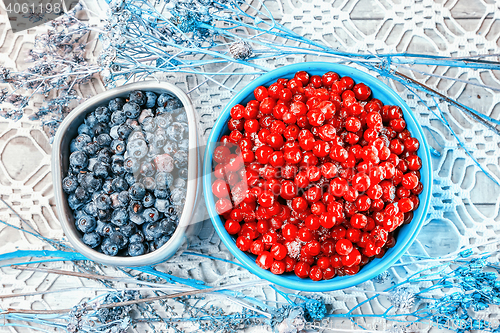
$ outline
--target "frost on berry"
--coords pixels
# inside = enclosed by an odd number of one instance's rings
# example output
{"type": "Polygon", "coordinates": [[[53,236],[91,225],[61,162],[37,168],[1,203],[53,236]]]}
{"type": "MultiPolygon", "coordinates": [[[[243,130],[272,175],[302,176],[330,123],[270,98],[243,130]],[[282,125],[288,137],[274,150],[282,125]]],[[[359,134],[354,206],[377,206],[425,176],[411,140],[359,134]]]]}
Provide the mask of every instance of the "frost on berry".
{"type": "Polygon", "coordinates": [[[158,155],[154,158],[154,162],[156,166],[157,171],[160,172],[172,172],[174,168],[174,159],[168,154],[161,154],[163,155],[158,155]]]}

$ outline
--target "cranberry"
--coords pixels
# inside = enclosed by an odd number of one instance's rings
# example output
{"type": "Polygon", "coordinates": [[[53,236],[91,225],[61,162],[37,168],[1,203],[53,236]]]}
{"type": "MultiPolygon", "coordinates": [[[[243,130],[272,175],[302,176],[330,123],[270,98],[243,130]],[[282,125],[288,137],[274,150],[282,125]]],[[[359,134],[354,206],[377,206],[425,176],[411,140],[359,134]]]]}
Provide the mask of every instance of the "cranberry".
{"type": "Polygon", "coordinates": [[[317,266],[312,266],[309,273],[309,277],[314,281],[319,281],[323,279],[323,274],[322,269],[317,266]]]}
{"type": "Polygon", "coordinates": [[[225,228],[228,233],[232,235],[237,234],[240,230],[240,224],[236,221],[229,219],[225,221],[225,228]]]}
{"type": "Polygon", "coordinates": [[[267,252],[268,251],[264,251],[257,257],[256,262],[259,267],[263,269],[270,269],[274,261],[272,256],[271,253],[267,252]]]}
{"type": "Polygon", "coordinates": [[[357,249],[353,249],[350,253],[341,257],[342,263],[345,267],[350,267],[359,265],[361,261],[361,254],[357,249]]]}
{"type": "Polygon", "coordinates": [[[419,180],[417,176],[413,173],[408,173],[404,175],[403,176],[402,181],[402,185],[407,189],[411,190],[417,187],[419,180]]]}
{"type": "Polygon", "coordinates": [[[300,278],[307,278],[309,275],[310,269],[310,265],[307,264],[303,262],[300,262],[296,264],[294,270],[295,274],[300,278]]]}
{"type": "Polygon", "coordinates": [[[352,227],[357,229],[361,229],[365,227],[368,221],[366,216],[362,214],[358,213],[357,213],[353,215],[350,220],[350,223],[352,227]]]}
{"type": "Polygon", "coordinates": [[[227,184],[226,182],[220,179],[216,179],[212,185],[212,190],[213,194],[219,198],[224,198],[229,196],[229,194],[227,184]]]}
{"type": "Polygon", "coordinates": [[[274,244],[271,248],[271,253],[274,259],[277,260],[281,260],[285,258],[288,252],[287,248],[283,245],[278,243],[279,244],[274,244]]]}
{"type": "Polygon", "coordinates": [[[301,71],[296,73],[292,80],[279,79],[268,87],[260,86],[254,90],[255,99],[244,105],[238,104],[232,107],[228,124],[229,134],[220,138],[221,144],[214,151],[214,181],[212,185],[216,211],[225,219],[224,227],[229,234],[235,235],[237,248],[257,255],[256,265],[275,274],[294,271],[297,276],[313,280],[330,279],[337,275],[355,274],[374,257],[382,257],[387,249],[395,245],[396,239],[392,234],[399,226],[410,222],[419,204],[418,195],[423,192],[423,184],[419,181],[422,162],[417,154],[419,143],[408,130],[400,107],[385,105],[379,100],[371,97],[371,89],[363,83],[356,83],[349,77],[340,77],[333,71],[320,76],[301,71]],[[288,251],[298,246],[295,255],[299,262],[289,256],[288,251]]]}
{"type": "Polygon", "coordinates": [[[221,198],[216,202],[215,207],[218,214],[222,214],[227,212],[231,210],[232,208],[232,204],[230,200],[226,198],[221,198]]]}
{"type": "Polygon", "coordinates": [[[340,255],[347,255],[353,250],[353,246],[351,242],[349,240],[345,239],[340,239],[336,244],[336,252],[340,255]]]}

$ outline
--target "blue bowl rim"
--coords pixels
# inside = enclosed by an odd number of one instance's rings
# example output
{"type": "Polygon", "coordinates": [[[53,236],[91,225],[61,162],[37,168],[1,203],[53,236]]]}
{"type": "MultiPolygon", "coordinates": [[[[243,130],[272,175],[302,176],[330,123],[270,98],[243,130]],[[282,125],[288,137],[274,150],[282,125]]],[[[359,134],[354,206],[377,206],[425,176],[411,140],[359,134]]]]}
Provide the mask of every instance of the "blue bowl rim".
{"type": "Polygon", "coordinates": [[[372,75],[352,67],[340,64],[323,62],[305,62],[285,66],[278,68],[260,76],[245,87],[232,98],[218,117],[210,133],[204,155],[203,176],[204,195],[208,212],[213,225],[220,238],[233,255],[252,273],[275,284],[291,289],[303,291],[316,292],[332,291],[351,287],[372,279],[392,266],[408,249],[413,243],[424,224],[431,198],[432,174],[431,159],[427,141],[420,125],[407,104],[395,91],[372,75]],[[409,228],[406,234],[406,239],[396,243],[396,246],[389,250],[383,258],[373,260],[376,264],[351,276],[337,277],[330,280],[314,281],[307,279],[291,279],[284,275],[276,275],[257,266],[254,260],[244,252],[238,249],[232,237],[226,232],[223,222],[215,210],[215,204],[211,190],[212,178],[212,154],[220,137],[220,133],[227,121],[231,107],[240,102],[252,94],[255,88],[262,85],[267,85],[278,78],[288,76],[300,70],[308,71],[335,72],[342,76],[351,76],[355,82],[362,82],[371,87],[377,87],[396,101],[403,111],[406,122],[411,124],[417,130],[412,130],[412,135],[420,140],[420,147],[418,154],[422,159],[423,166],[421,173],[428,178],[424,179],[424,191],[419,195],[420,205],[415,214],[411,223],[405,227],[409,228]]]}

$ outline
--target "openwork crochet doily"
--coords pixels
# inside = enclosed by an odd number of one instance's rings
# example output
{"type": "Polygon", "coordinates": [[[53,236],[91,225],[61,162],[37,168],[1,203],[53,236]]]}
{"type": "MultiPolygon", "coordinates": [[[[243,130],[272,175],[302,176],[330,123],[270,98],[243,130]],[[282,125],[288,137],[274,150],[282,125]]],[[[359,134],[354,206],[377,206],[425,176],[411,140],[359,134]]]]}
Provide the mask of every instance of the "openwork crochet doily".
{"type": "MultiPolygon", "coordinates": [[[[500,32],[500,6],[493,0],[425,1],[398,0],[294,1],[266,1],[276,19],[293,31],[349,52],[390,53],[399,52],[422,53],[453,57],[497,52],[500,32]]],[[[408,253],[416,255],[440,256],[474,244],[485,244],[484,251],[497,250],[486,244],[500,235],[500,187],[484,175],[434,114],[438,109],[429,110],[412,94],[390,80],[389,84],[404,97],[419,120],[433,149],[432,159],[434,180],[431,205],[424,228],[408,253]]],[[[29,121],[26,117],[17,122],[0,120],[0,196],[45,237],[61,240],[65,239],[55,213],[50,168],[51,147],[48,138],[37,121],[29,121]]],[[[443,94],[494,118],[500,117],[500,73],[496,71],[475,72],[470,70],[428,66],[412,66],[416,69],[435,75],[422,74],[400,66],[398,70],[424,83],[443,94]],[[474,85],[447,80],[439,76],[473,80],[474,85]],[[481,88],[482,84],[498,87],[497,91],[481,88]]],[[[438,103],[450,125],[476,157],[500,181],[499,157],[500,137],[445,103],[438,103]]],[[[201,279],[214,286],[256,279],[250,272],[231,264],[183,255],[163,263],[161,267],[179,277],[201,279]]],[[[1,267],[0,283],[3,294],[72,287],[95,286],[94,282],[50,274],[17,271],[1,267]]],[[[199,114],[200,139],[205,140],[219,113],[232,96],[231,92],[209,81],[189,93],[199,114]]],[[[24,56],[33,43],[36,33],[45,31],[43,26],[16,34],[10,32],[4,9],[0,9],[0,61],[5,67],[25,68],[24,56]]],[[[0,300],[0,308],[53,309],[71,307],[90,294],[82,289],[61,297],[49,294],[29,297],[0,300]]],[[[12,252],[16,249],[27,250],[51,249],[49,245],[23,232],[0,225],[0,253],[12,252]]],[[[228,259],[233,258],[218,237],[209,221],[205,221],[200,233],[191,243],[188,250],[228,259]]],[[[336,291],[321,295],[333,309],[344,310],[366,299],[366,293],[353,291],[336,291]]],[[[205,79],[192,75],[167,75],[161,78],[174,83],[189,92],[205,79]]],[[[217,79],[237,91],[253,78],[226,76],[217,79]]],[[[268,299],[278,299],[276,292],[270,288],[254,287],[244,293],[268,299]]],[[[311,55],[306,58],[290,56],[278,59],[273,63],[264,62],[260,65],[274,66],[308,60],[322,60],[311,55]]],[[[0,204],[0,219],[27,229],[13,212],[0,204]]],[[[79,91],[82,96],[89,97],[105,89],[101,82],[93,82],[79,91]]],[[[394,282],[418,267],[390,268],[394,282]]],[[[381,289],[375,282],[365,282],[359,289],[372,290],[381,289]]],[[[377,304],[362,309],[365,314],[376,311],[377,304]]],[[[57,268],[72,270],[73,264],[59,264],[57,268]]],[[[95,51],[97,41],[89,43],[90,52],[95,51]]],[[[431,99],[421,93],[420,98],[433,104],[431,99]]],[[[117,274],[113,268],[107,268],[108,274],[117,274]]],[[[240,69],[232,65],[233,72],[240,69]]],[[[402,261],[412,260],[403,256],[402,261]]]]}

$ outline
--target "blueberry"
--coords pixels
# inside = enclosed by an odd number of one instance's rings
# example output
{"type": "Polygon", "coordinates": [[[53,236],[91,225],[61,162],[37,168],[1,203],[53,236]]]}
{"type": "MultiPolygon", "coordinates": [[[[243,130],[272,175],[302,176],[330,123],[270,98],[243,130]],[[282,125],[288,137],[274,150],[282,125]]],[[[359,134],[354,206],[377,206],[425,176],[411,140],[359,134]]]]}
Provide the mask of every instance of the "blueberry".
{"type": "Polygon", "coordinates": [[[78,209],[79,207],[83,205],[83,203],[78,199],[74,193],[73,193],[68,196],[68,204],[71,209],[74,210],[78,209]]]}
{"type": "Polygon", "coordinates": [[[181,205],[184,203],[186,195],[186,190],[182,188],[174,188],[171,193],[171,200],[174,205],[181,205]]]}
{"type": "Polygon", "coordinates": [[[182,150],[178,150],[172,157],[173,157],[176,168],[181,169],[187,167],[188,163],[188,154],[186,151],[182,150]]]}
{"type": "Polygon", "coordinates": [[[110,195],[111,203],[111,211],[115,211],[113,210],[121,208],[121,206],[117,199],[118,195],[118,193],[114,192],[110,195]]]}
{"type": "Polygon", "coordinates": [[[150,191],[154,191],[155,187],[156,187],[156,183],[154,178],[152,177],[144,177],[142,180],[142,184],[144,185],[145,189],[150,191]]]}
{"type": "Polygon", "coordinates": [[[119,110],[118,111],[114,111],[111,115],[111,122],[112,126],[124,124],[127,118],[124,112],[119,110]]]}
{"type": "Polygon", "coordinates": [[[174,187],[179,188],[186,188],[187,183],[186,180],[181,178],[177,178],[174,183],[174,187]]]}
{"type": "Polygon", "coordinates": [[[130,197],[128,191],[124,190],[117,195],[117,200],[119,203],[119,207],[126,207],[130,200],[130,197]]]}
{"type": "Polygon", "coordinates": [[[146,194],[142,200],[142,203],[143,207],[148,208],[153,206],[155,202],[155,198],[153,194],[151,192],[147,191],[146,194]]]}
{"type": "Polygon", "coordinates": [[[109,236],[110,241],[118,246],[119,249],[121,249],[125,248],[128,243],[128,241],[127,237],[124,236],[122,232],[118,231],[113,231],[109,236]]]}
{"type": "Polygon", "coordinates": [[[117,111],[118,110],[122,108],[125,103],[125,99],[121,98],[114,98],[108,103],[108,107],[111,112],[117,111]]]}
{"type": "Polygon", "coordinates": [[[80,185],[84,185],[84,184],[86,180],[86,173],[84,172],[79,172],[76,177],[77,177],[78,182],[80,185]]]}
{"type": "Polygon", "coordinates": [[[91,128],[92,128],[99,122],[94,112],[89,112],[91,113],[88,113],[85,120],[85,124],[86,124],[91,128]]]}
{"type": "Polygon", "coordinates": [[[112,185],[112,178],[108,178],[104,180],[102,188],[103,193],[107,194],[111,194],[113,192],[112,185]]]}
{"type": "MultiPolygon", "coordinates": [[[[124,164],[123,159],[117,159],[111,163],[111,170],[114,174],[118,175],[122,175],[125,174],[124,164]]],[[[115,154],[114,156],[116,156],[115,154]]]]}
{"type": "Polygon", "coordinates": [[[129,96],[129,103],[132,102],[142,106],[143,105],[146,103],[147,96],[144,92],[137,90],[136,91],[132,91],[129,96]]]}
{"type": "Polygon", "coordinates": [[[113,243],[109,238],[105,238],[101,245],[101,249],[104,254],[111,256],[116,256],[118,253],[119,249],[117,245],[118,244],[113,243]]]}
{"type": "Polygon", "coordinates": [[[95,114],[96,119],[100,122],[105,123],[109,123],[110,121],[110,115],[111,113],[108,108],[104,106],[99,106],[101,107],[96,108],[94,112],[95,114]]]}
{"type": "Polygon", "coordinates": [[[138,160],[132,157],[128,157],[128,158],[124,160],[124,167],[126,172],[131,173],[135,173],[139,170],[140,166],[140,164],[138,160]]]}
{"type": "Polygon", "coordinates": [[[155,243],[153,240],[145,243],[148,244],[149,250],[151,252],[153,252],[157,250],[157,248],[155,243]]]}
{"type": "Polygon", "coordinates": [[[142,159],[143,158],[147,155],[148,151],[148,147],[146,141],[145,141],[141,139],[137,139],[139,140],[134,140],[130,141],[130,139],[127,144],[127,148],[126,148],[129,155],[130,156],[138,160],[142,159]]]}
{"type": "Polygon", "coordinates": [[[107,123],[99,123],[93,127],[94,136],[96,137],[101,134],[104,133],[109,133],[109,127],[107,123]]]}
{"type": "Polygon", "coordinates": [[[179,122],[189,123],[188,122],[187,114],[184,111],[183,113],[179,113],[176,117],[176,121],[179,122]]]}
{"type": "Polygon", "coordinates": [[[134,213],[132,214],[130,214],[129,217],[130,221],[136,224],[137,225],[142,225],[145,221],[145,220],[142,215],[143,214],[134,213]]]}
{"type": "Polygon", "coordinates": [[[151,177],[155,174],[156,170],[155,166],[150,162],[143,162],[140,167],[140,173],[145,177],[151,177]]]}
{"type": "Polygon", "coordinates": [[[148,144],[152,145],[152,143],[154,139],[154,132],[145,132],[146,142],[148,142],[148,144]]]}
{"type": "Polygon", "coordinates": [[[93,169],[92,170],[95,176],[97,177],[104,178],[108,177],[109,173],[109,169],[108,165],[105,164],[100,161],[97,161],[94,165],[93,169]]]}
{"type": "Polygon", "coordinates": [[[102,163],[99,161],[98,161],[96,157],[92,157],[90,158],[89,159],[89,165],[87,166],[87,170],[91,171],[92,173],[95,167],[98,163],[102,163]]]}
{"type": "Polygon", "coordinates": [[[141,125],[142,125],[142,129],[146,132],[152,133],[155,131],[156,127],[156,123],[153,117],[146,117],[143,121],[141,125]]]}
{"type": "Polygon", "coordinates": [[[164,215],[169,218],[172,219],[171,217],[176,216],[177,214],[177,212],[175,206],[169,203],[165,208],[164,215]]]}
{"type": "Polygon", "coordinates": [[[85,134],[91,136],[93,135],[92,127],[91,127],[84,123],[82,123],[78,128],[78,134],[85,134]]]}
{"type": "Polygon", "coordinates": [[[148,222],[156,222],[159,218],[159,212],[154,208],[148,208],[144,210],[143,215],[143,216],[147,223],[148,222]]]}
{"type": "Polygon", "coordinates": [[[177,224],[171,221],[173,220],[166,218],[159,221],[161,228],[164,234],[170,236],[172,235],[177,227],[177,224]]]}
{"type": "Polygon", "coordinates": [[[143,184],[140,183],[136,183],[129,187],[129,193],[130,197],[134,200],[142,200],[146,193],[146,190],[143,184]]]}
{"type": "Polygon", "coordinates": [[[113,179],[112,183],[112,187],[115,192],[119,192],[123,191],[128,190],[128,186],[129,187],[125,180],[121,177],[117,177],[113,179]]]}
{"type": "Polygon", "coordinates": [[[86,215],[81,216],[76,222],[76,226],[81,232],[85,233],[89,233],[95,230],[95,229],[97,225],[95,218],[89,215],[84,214],[86,215]]]}
{"type": "Polygon", "coordinates": [[[154,246],[157,250],[158,249],[168,242],[171,238],[172,237],[165,235],[163,235],[157,239],[154,240],[154,246]]]}
{"type": "Polygon", "coordinates": [[[113,154],[112,150],[110,148],[106,147],[99,150],[99,152],[97,154],[97,159],[101,162],[105,164],[110,164],[111,162],[111,157],[113,154]]]}
{"type": "Polygon", "coordinates": [[[71,193],[75,191],[78,186],[78,181],[76,177],[74,176],[68,176],[64,178],[62,182],[62,186],[63,190],[67,193],[71,193]]]}
{"type": "Polygon", "coordinates": [[[157,96],[154,92],[148,91],[147,90],[145,94],[146,96],[146,105],[145,103],[146,108],[153,108],[156,104],[157,96]]]}
{"type": "Polygon", "coordinates": [[[99,191],[102,187],[102,180],[99,178],[95,178],[93,173],[87,173],[86,177],[85,178],[85,187],[88,192],[93,193],[99,191]]]}
{"type": "Polygon", "coordinates": [[[124,178],[130,187],[132,185],[136,182],[136,178],[133,173],[126,173],[124,176],[124,178]]]}
{"type": "Polygon", "coordinates": [[[112,139],[109,134],[105,133],[101,134],[96,138],[96,143],[101,147],[105,147],[110,145],[112,140],[112,139]]]}
{"type": "Polygon", "coordinates": [[[157,104],[159,107],[163,107],[166,112],[171,112],[182,107],[182,103],[181,102],[178,98],[167,93],[164,93],[159,96],[157,100],[157,104]]]}
{"type": "Polygon", "coordinates": [[[148,151],[147,159],[150,160],[154,159],[157,156],[162,154],[161,146],[160,148],[155,147],[152,142],[151,144],[148,145],[149,153],[148,151]]]}
{"type": "Polygon", "coordinates": [[[112,224],[103,222],[101,221],[97,221],[97,225],[95,230],[100,236],[105,237],[109,237],[110,234],[114,231],[114,227],[112,224]]]}
{"type": "Polygon", "coordinates": [[[101,236],[96,232],[90,232],[92,233],[87,233],[83,235],[82,241],[88,246],[92,248],[94,248],[98,246],[101,242],[101,236]]]}
{"type": "Polygon", "coordinates": [[[174,179],[171,173],[163,172],[158,172],[155,177],[156,185],[156,189],[164,190],[165,189],[173,184],[174,179]]]}
{"type": "Polygon", "coordinates": [[[171,140],[175,142],[179,142],[183,139],[184,135],[185,128],[183,124],[178,122],[173,122],[166,130],[167,137],[171,140]]]}
{"type": "Polygon", "coordinates": [[[97,218],[102,221],[105,222],[109,222],[111,218],[111,210],[109,209],[105,210],[99,209],[97,214],[97,218]]]}
{"type": "Polygon", "coordinates": [[[146,249],[143,243],[135,242],[136,243],[131,243],[128,247],[128,254],[131,256],[138,256],[143,255],[146,251],[146,249]]]}
{"type": "Polygon", "coordinates": [[[188,151],[189,149],[189,139],[183,139],[178,145],[178,149],[181,150],[188,151]]]}
{"type": "Polygon", "coordinates": [[[171,156],[177,151],[178,147],[177,143],[172,141],[167,141],[164,146],[163,148],[164,152],[170,155],[171,156]]]}
{"type": "Polygon", "coordinates": [[[141,111],[139,104],[134,101],[130,101],[123,106],[123,111],[128,118],[134,119],[138,117],[141,111]]]}
{"type": "Polygon", "coordinates": [[[103,193],[99,195],[98,196],[95,201],[97,209],[104,210],[110,209],[111,205],[111,201],[110,197],[106,194],[103,193]]]}
{"type": "Polygon", "coordinates": [[[92,142],[90,143],[84,147],[83,147],[82,151],[86,153],[88,156],[92,156],[96,154],[99,151],[100,147],[96,142],[92,142]]]}
{"type": "Polygon", "coordinates": [[[111,150],[116,154],[123,154],[125,151],[126,145],[124,141],[120,139],[116,139],[111,142],[111,150]]]}
{"type": "Polygon", "coordinates": [[[128,223],[124,225],[119,228],[120,232],[126,237],[130,237],[131,236],[137,232],[136,226],[137,225],[131,222],[128,222],[128,223]]]}
{"type": "Polygon", "coordinates": [[[142,229],[145,239],[149,241],[161,237],[162,233],[162,230],[159,222],[150,222],[152,223],[147,223],[143,224],[142,229]]]}
{"type": "Polygon", "coordinates": [[[142,131],[142,129],[137,120],[135,119],[126,119],[128,120],[124,123],[131,128],[132,128],[132,133],[139,131],[142,131]]]}
{"type": "Polygon", "coordinates": [[[128,207],[129,214],[139,213],[140,215],[144,211],[144,207],[142,203],[142,199],[138,201],[131,201],[128,207]]]}
{"type": "Polygon", "coordinates": [[[172,123],[173,122],[173,118],[171,114],[169,113],[162,113],[158,115],[157,115],[155,119],[156,123],[157,126],[163,129],[165,129],[169,127],[172,123]]]}
{"type": "Polygon", "coordinates": [[[126,224],[127,224],[129,217],[126,209],[122,208],[118,209],[116,209],[112,212],[111,219],[111,223],[112,223],[117,226],[122,226],[126,224]]]}
{"type": "Polygon", "coordinates": [[[83,209],[85,213],[91,216],[97,216],[98,212],[98,208],[97,207],[93,201],[91,201],[85,205],[83,209]]]}
{"type": "Polygon", "coordinates": [[[154,206],[159,212],[164,213],[165,213],[170,204],[170,201],[166,199],[156,199],[154,202],[154,206]]]}
{"type": "Polygon", "coordinates": [[[132,133],[133,129],[132,127],[126,124],[123,124],[118,127],[117,133],[120,139],[125,140],[128,138],[131,133],[132,133]]]}
{"type": "Polygon", "coordinates": [[[78,186],[75,191],[74,193],[77,199],[82,202],[86,202],[90,197],[90,193],[85,190],[84,187],[80,186],[78,186]]]}
{"type": "Polygon", "coordinates": [[[90,136],[86,134],[79,134],[74,140],[74,145],[76,148],[76,149],[80,151],[83,150],[83,146],[84,147],[91,142],[92,142],[92,140],[90,136]]]}
{"type": "Polygon", "coordinates": [[[109,134],[112,139],[119,139],[119,137],[118,130],[120,125],[114,125],[116,126],[112,126],[110,130],[109,134]]]}
{"type": "Polygon", "coordinates": [[[145,140],[145,136],[142,130],[142,129],[140,130],[138,130],[131,133],[128,138],[129,142],[136,140],[145,140]]]}
{"type": "Polygon", "coordinates": [[[111,164],[116,163],[124,162],[124,156],[120,154],[115,154],[111,156],[111,164]]]}
{"type": "Polygon", "coordinates": [[[136,242],[140,243],[144,242],[145,239],[143,234],[142,231],[137,231],[137,232],[130,236],[129,239],[129,243],[136,243],[136,242]]]}
{"type": "Polygon", "coordinates": [[[184,169],[179,170],[178,175],[180,178],[187,179],[188,177],[188,169],[186,168],[182,168],[184,169]]]}
{"type": "Polygon", "coordinates": [[[154,190],[154,194],[157,199],[164,199],[169,198],[171,194],[169,188],[165,188],[167,189],[156,189],[154,190]]]}

